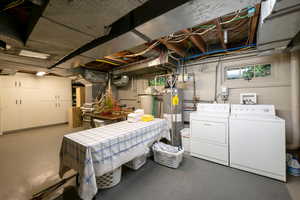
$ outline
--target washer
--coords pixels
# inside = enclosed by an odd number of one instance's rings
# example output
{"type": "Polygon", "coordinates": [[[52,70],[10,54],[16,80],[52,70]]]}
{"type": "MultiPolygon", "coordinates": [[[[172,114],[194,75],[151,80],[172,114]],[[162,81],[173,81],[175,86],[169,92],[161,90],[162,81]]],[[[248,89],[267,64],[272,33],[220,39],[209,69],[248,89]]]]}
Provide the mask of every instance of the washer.
{"type": "Polygon", "coordinates": [[[286,182],[286,160],[285,121],[275,115],[275,109],[274,105],[231,105],[231,113],[229,127],[230,125],[230,166],[236,168],[269,177],[286,182]]]}
{"type": "Polygon", "coordinates": [[[229,162],[228,153],[228,131],[230,104],[198,104],[197,111],[190,114],[190,121],[191,143],[191,154],[192,156],[204,159],[228,166],[229,162]]]}

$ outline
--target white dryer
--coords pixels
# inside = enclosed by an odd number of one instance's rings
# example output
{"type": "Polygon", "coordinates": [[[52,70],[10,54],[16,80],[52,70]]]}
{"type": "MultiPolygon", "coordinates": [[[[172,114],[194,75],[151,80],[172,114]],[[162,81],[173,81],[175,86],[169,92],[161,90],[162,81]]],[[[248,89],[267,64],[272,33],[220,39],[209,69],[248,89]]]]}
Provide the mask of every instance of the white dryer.
{"type": "Polygon", "coordinates": [[[198,104],[197,111],[190,114],[190,131],[191,135],[190,139],[191,151],[191,155],[200,158],[215,162],[220,164],[227,165],[229,164],[228,151],[228,131],[230,104],[198,104]]]}
{"type": "Polygon", "coordinates": [[[269,177],[286,182],[286,160],[285,121],[275,115],[275,109],[274,105],[231,105],[231,113],[229,126],[230,128],[229,136],[230,140],[230,166],[236,168],[269,177]]]}

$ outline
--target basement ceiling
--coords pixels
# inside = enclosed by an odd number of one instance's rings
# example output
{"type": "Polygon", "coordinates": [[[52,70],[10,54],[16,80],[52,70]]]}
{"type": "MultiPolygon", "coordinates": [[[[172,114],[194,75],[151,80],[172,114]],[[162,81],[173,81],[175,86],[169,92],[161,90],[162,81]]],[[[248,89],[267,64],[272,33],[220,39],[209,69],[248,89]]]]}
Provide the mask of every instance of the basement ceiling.
{"type": "MultiPolygon", "coordinates": [[[[215,19],[223,15],[221,21],[227,21],[231,16],[226,19],[226,15],[261,2],[261,0],[217,0],[213,1],[199,0],[179,0],[175,1],[167,0],[163,1],[147,0],[68,0],[2,0],[0,3],[0,9],[3,9],[7,3],[19,2],[21,3],[0,13],[0,17],[6,14],[13,16],[21,25],[19,26],[21,37],[21,46],[13,46],[10,50],[0,51],[4,54],[18,55],[19,49],[25,49],[49,54],[51,55],[47,61],[41,62],[36,59],[36,64],[43,63],[40,67],[45,68],[52,66],[63,58],[66,58],[56,66],[55,71],[64,72],[70,67],[74,67],[88,63],[97,59],[108,59],[106,57],[121,52],[128,51],[129,54],[137,53],[149,47],[152,43],[150,42],[187,28],[194,27],[199,24],[210,23],[215,19]],[[115,35],[105,42],[88,50],[86,49],[78,54],[70,55],[81,47],[85,46],[95,39],[98,39],[110,33],[108,27],[112,24],[122,21],[121,19],[125,19],[125,23],[131,20],[135,23],[119,27],[118,31],[119,35],[115,35]],[[146,12],[141,7],[148,8],[150,4],[154,6],[146,12]],[[120,43],[126,41],[125,46],[120,43]],[[157,13],[156,17],[153,13],[157,13]]],[[[266,30],[274,35],[274,39],[279,40],[284,36],[288,36],[287,41],[291,39],[296,31],[299,30],[297,24],[299,18],[296,13],[299,6],[298,0],[283,0],[276,1],[272,15],[260,28],[259,43],[263,43],[268,44],[273,37],[265,37],[266,30]],[[275,31],[274,26],[284,26],[286,33],[275,31]],[[294,8],[289,18],[281,18],[292,8],[294,8]],[[280,20],[280,23],[273,23],[273,19],[280,20]],[[282,23],[281,21],[292,23],[282,23]]],[[[229,40],[233,44],[228,44],[229,47],[244,43],[250,43],[244,39],[249,36],[248,30],[250,22],[245,19],[234,22],[228,27],[225,24],[222,28],[232,28],[234,24],[241,27],[229,35],[229,40]]],[[[206,45],[207,51],[213,49],[221,47],[215,31],[203,36],[206,45]]],[[[186,41],[181,44],[182,48],[187,48],[190,53],[195,53],[200,52],[191,41],[186,41]]],[[[158,56],[160,51],[154,50],[148,52],[136,60],[158,56]]],[[[27,58],[18,56],[18,63],[26,62],[27,58]]],[[[157,48],[165,48],[163,44],[159,44],[157,48]]],[[[5,29],[1,27],[0,30],[0,36],[5,29]]],[[[13,62],[14,59],[11,60],[6,62],[13,62]]],[[[269,2],[269,0],[262,2],[269,2]]]]}
{"type": "MultiPolygon", "coordinates": [[[[84,0],[86,1],[78,0],[50,0],[48,5],[29,38],[29,40],[27,44],[29,48],[39,50],[54,55],[54,60],[57,60],[88,42],[105,34],[105,27],[110,25],[115,21],[125,15],[132,10],[146,2],[141,0],[84,0]],[[59,51],[54,53],[58,47],[59,51]]],[[[87,60],[90,56],[85,56],[87,60]]],[[[93,58],[89,60],[95,60],[93,58]]]]}
{"type": "MultiPolygon", "coordinates": [[[[128,64],[159,57],[162,53],[168,50],[170,56],[176,59],[182,58],[193,55],[203,55],[202,57],[207,57],[211,51],[218,50],[229,50],[232,48],[238,48],[246,46],[240,50],[247,49],[247,45],[250,47],[255,46],[257,26],[259,22],[260,4],[255,6],[242,9],[197,25],[191,28],[181,30],[171,34],[143,44],[130,49],[115,53],[109,56],[105,56],[97,62],[93,61],[85,65],[86,68],[90,68],[102,71],[108,71],[119,68],[119,66],[128,66],[128,64]],[[225,42],[224,35],[225,30],[227,33],[227,38],[225,42]]],[[[124,42],[119,41],[120,46],[124,45],[124,42]]],[[[105,48],[109,50],[110,46],[109,45],[105,48]]],[[[196,58],[201,58],[200,56],[196,58]]]]}

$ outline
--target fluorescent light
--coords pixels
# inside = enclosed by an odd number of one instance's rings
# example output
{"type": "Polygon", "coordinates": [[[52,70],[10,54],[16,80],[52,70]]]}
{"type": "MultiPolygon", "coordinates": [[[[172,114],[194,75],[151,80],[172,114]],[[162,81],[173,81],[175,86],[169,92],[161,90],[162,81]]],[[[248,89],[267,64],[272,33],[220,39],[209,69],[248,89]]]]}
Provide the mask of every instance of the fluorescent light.
{"type": "Polygon", "coordinates": [[[21,50],[19,54],[21,56],[31,57],[36,58],[43,59],[47,59],[50,55],[48,54],[36,52],[25,50],[21,50]]]}
{"type": "Polygon", "coordinates": [[[46,73],[47,72],[41,71],[40,71],[36,73],[36,76],[44,76],[46,73]]]}

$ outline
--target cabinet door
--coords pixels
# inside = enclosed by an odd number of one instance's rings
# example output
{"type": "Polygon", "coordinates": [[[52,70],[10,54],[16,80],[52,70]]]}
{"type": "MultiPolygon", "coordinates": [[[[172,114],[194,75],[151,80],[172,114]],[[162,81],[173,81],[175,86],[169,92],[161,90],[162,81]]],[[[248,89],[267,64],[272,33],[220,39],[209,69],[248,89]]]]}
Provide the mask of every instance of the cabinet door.
{"type": "Polygon", "coordinates": [[[21,76],[17,78],[17,86],[22,89],[38,89],[40,84],[38,83],[40,83],[40,79],[38,77],[31,75],[27,75],[29,76],[21,76]]]}
{"type": "Polygon", "coordinates": [[[3,131],[9,131],[16,130],[21,128],[20,117],[20,99],[19,90],[15,89],[2,89],[3,94],[1,95],[2,97],[2,101],[1,99],[2,105],[2,121],[3,131]]]}
{"type": "Polygon", "coordinates": [[[16,76],[1,76],[0,78],[1,88],[5,89],[6,88],[17,88],[18,86],[17,79],[16,81],[16,76]]]}
{"type": "Polygon", "coordinates": [[[41,112],[43,108],[41,104],[39,90],[35,89],[26,89],[22,88],[20,94],[21,95],[20,102],[20,109],[21,127],[22,129],[27,128],[36,127],[41,125],[41,116],[45,113],[41,112]]]}

